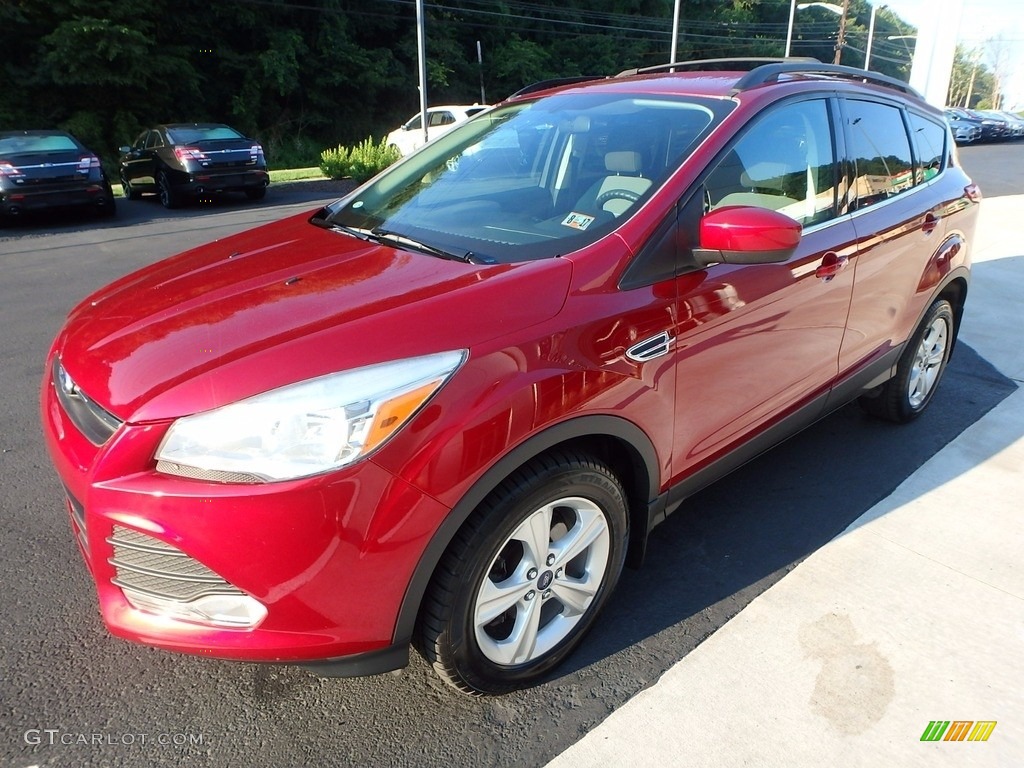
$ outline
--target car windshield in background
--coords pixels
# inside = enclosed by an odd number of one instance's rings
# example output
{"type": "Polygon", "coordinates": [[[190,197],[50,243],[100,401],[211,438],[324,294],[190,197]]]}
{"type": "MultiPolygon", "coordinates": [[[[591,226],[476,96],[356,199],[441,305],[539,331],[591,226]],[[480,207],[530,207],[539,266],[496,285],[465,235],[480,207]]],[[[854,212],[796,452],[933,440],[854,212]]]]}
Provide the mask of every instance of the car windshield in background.
{"type": "Polygon", "coordinates": [[[331,206],[318,222],[350,232],[399,234],[447,252],[472,254],[482,261],[503,263],[551,257],[578,249],[606,234],[639,209],[733,105],[723,100],[615,94],[565,94],[534,102],[513,104],[490,111],[431,143],[353,195],[331,206]]]}
{"type": "Polygon", "coordinates": [[[207,127],[195,126],[184,128],[167,129],[167,134],[170,141],[174,144],[185,144],[213,140],[227,140],[244,138],[242,134],[227,126],[220,125],[207,127]]]}
{"type": "Polygon", "coordinates": [[[0,155],[10,155],[55,152],[74,152],[79,150],[79,146],[69,136],[55,135],[20,135],[0,138],[0,155]]]}

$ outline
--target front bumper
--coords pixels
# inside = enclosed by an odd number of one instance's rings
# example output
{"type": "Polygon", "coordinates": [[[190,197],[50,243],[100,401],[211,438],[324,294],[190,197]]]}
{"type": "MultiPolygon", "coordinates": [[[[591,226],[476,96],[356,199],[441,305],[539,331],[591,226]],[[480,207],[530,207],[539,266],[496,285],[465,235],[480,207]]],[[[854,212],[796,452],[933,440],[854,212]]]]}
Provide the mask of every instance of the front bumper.
{"type": "Polygon", "coordinates": [[[166,649],[222,658],[304,663],[329,660],[322,672],[335,675],[371,673],[401,666],[407,659],[407,638],[395,638],[396,620],[412,574],[436,526],[449,510],[367,459],[333,474],[297,481],[258,485],[235,485],[200,481],[157,473],[153,456],[169,424],[121,425],[104,444],[96,446],[79,431],[57,397],[51,377],[44,381],[41,406],[47,448],[67,492],[67,508],[85,561],[94,579],[102,616],[110,631],[119,637],[166,649]],[[186,601],[202,594],[241,595],[258,602],[266,614],[252,627],[236,627],[186,620],[151,601],[145,609],[132,589],[186,601]],[[183,580],[196,577],[203,583],[193,591],[183,580]]]}

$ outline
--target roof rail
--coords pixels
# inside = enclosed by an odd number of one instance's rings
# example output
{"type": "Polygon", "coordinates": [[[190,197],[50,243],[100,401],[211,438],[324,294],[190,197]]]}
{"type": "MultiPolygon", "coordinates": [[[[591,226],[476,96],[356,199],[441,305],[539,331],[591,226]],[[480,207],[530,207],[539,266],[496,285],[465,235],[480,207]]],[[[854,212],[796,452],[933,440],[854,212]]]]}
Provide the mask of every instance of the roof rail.
{"type": "Polygon", "coordinates": [[[526,86],[510,95],[508,99],[560,86],[568,85],[602,79],[606,79],[605,75],[586,75],[578,76],[546,79],[526,86]]]}
{"type": "Polygon", "coordinates": [[[616,77],[628,77],[640,74],[663,72],[687,71],[712,69],[734,71],[741,70],[745,71],[753,69],[758,66],[770,63],[819,63],[818,59],[802,57],[779,58],[775,57],[747,57],[743,58],[721,58],[683,61],[625,70],[619,73],[616,77]]]}
{"type": "Polygon", "coordinates": [[[907,83],[885,75],[857,68],[840,65],[822,63],[811,60],[802,62],[779,61],[762,65],[748,72],[736,83],[731,93],[733,95],[764,84],[777,81],[781,75],[793,74],[826,75],[837,78],[855,80],[889,87],[923,100],[923,96],[907,83]]]}

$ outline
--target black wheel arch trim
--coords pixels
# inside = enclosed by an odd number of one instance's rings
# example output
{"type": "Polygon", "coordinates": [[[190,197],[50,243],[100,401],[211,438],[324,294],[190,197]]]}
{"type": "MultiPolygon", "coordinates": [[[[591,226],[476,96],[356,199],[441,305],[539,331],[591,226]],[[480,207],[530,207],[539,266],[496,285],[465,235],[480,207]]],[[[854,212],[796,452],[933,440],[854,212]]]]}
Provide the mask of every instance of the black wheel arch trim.
{"type": "Polygon", "coordinates": [[[409,645],[408,642],[389,646],[376,650],[343,657],[302,662],[296,664],[323,677],[357,677],[380,674],[404,668],[409,662],[409,645]]]}
{"type": "MultiPolygon", "coordinates": [[[[400,609],[393,637],[395,646],[408,645],[412,639],[422,600],[434,571],[457,532],[481,502],[514,471],[532,459],[557,446],[575,439],[609,437],[627,444],[635,453],[647,475],[646,499],[643,514],[649,516],[649,507],[659,501],[660,468],[654,446],[644,431],[631,422],[616,416],[588,415],[561,422],[526,440],[507,452],[490,467],[458,502],[435,532],[414,571],[400,609]]],[[[631,538],[631,554],[634,546],[643,547],[647,532],[645,528],[631,538]]]]}

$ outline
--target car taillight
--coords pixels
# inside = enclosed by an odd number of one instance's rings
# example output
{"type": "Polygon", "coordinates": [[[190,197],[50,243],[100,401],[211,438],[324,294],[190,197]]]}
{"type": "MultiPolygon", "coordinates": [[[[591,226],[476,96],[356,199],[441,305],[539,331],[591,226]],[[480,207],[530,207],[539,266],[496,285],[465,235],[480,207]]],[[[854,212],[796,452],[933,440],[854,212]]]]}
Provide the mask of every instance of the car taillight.
{"type": "Polygon", "coordinates": [[[92,169],[100,169],[100,162],[97,156],[93,155],[86,155],[88,156],[83,156],[79,159],[78,170],[83,173],[88,173],[92,169]]]}
{"type": "Polygon", "coordinates": [[[258,144],[255,144],[250,147],[250,157],[251,161],[255,161],[263,158],[263,150],[262,146],[258,144]]]}
{"type": "Polygon", "coordinates": [[[15,178],[23,175],[20,169],[7,162],[0,161],[0,177],[15,178]]]}
{"type": "Polygon", "coordinates": [[[174,154],[179,161],[184,162],[191,160],[196,161],[204,161],[208,159],[206,155],[199,149],[194,147],[174,147],[174,154]]]}

